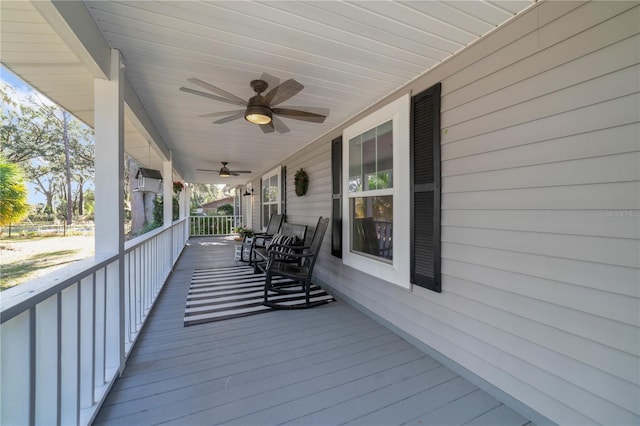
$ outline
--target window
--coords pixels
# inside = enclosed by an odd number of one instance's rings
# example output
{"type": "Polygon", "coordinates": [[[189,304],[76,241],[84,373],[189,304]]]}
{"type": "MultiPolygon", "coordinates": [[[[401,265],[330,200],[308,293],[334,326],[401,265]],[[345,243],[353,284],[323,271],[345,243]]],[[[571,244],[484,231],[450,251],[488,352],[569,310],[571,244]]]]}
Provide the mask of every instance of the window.
{"type": "Polygon", "coordinates": [[[401,206],[408,206],[410,177],[409,170],[409,96],[406,95],[375,112],[345,130],[343,134],[343,173],[344,179],[342,193],[346,196],[342,207],[343,229],[343,259],[344,263],[404,287],[410,288],[409,238],[410,232],[410,209],[401,206]]]}
{"type": "Polygon", "coordinates": [[[349,180],[348,185],[350,205],[350,218],[353,228],[351,235],[351,250],[358,253],[380,258],[382,260],[391,261],[393,257],[393,248],[392,244],[393,228],[393,122],[390,120],[362,134],[357,135],[349,140],[349,180]]]}
{"type": "Polygon", "coordinates": [[[262,222],[261,227],[265,229],[272,214],[279,214],[283,212],[281,195],[283,191],[281,191],[282,185],[282,168],[280,167],[262,176],[261,201],[262,211],[261,218],[262,222]]]}

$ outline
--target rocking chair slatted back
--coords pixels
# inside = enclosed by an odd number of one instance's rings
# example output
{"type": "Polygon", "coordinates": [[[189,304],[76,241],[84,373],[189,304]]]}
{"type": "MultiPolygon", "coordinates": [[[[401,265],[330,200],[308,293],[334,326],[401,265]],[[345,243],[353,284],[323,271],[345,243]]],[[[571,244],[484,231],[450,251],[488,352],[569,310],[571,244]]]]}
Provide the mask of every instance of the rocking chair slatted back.
{"type": "Polygon", "coordinates": [[[329,223],[329,219],[320,217],[319,219],[310,244],[306,252],[312,255],[304,258],[303,265],[309,269],[309,276],[311,274],[319,253],[323,238],[326,232],[329,223]]]}

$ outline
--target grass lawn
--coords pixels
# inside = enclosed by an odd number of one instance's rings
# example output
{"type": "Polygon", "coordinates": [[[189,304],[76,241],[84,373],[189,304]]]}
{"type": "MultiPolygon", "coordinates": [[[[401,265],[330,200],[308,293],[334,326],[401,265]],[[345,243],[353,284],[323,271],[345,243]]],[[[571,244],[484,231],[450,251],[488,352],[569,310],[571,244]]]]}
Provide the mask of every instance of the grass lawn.
{"type": "Polygon", "coordinates": [[[0,291],[44,275],[55,269],[58,269],[78,260],[91,256],[94,251],[94,236],[69,236],[64,237],[8,238],[0,238],[0,291]]]}

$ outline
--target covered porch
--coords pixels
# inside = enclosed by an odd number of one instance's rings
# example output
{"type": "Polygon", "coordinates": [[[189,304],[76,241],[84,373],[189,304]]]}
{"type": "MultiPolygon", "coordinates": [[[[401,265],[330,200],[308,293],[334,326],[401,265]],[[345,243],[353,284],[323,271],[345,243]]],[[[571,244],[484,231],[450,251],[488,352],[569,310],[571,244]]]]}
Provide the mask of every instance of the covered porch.
{"type": "Polygon", "coordinates": [[[121,377],[117,379],[94,421],[95,425],[135,424],[139,425],[162,424],[189,425],[221,424],[266,425],[280,424],[335,425],[346,423],[368,425],[410,424],[477,425],[518,425],[531,424],[525,418],[406,341],[341,298],[336,302],[309,310],[279,311],[187,327],[183,326],[185,301],[192,273],[196,269],[237,265],[241,263],[234,260],[234,240],[229,237],[196,237],[189,240],[154,308],[121,377]]]}
{"type": "MultiPolygon", "coordinates": [[[[277,424],[403,424],[638,424],[640,417],[640,144],[640,3],[636,1],[310,2],[80,1],[1,1],[2,63],[93,128],[96,142],[96,256],[1,296],[0,424],[277,424]],[[191,273],[195,268],[234,264],[232,248],[218,239],[190,239],[189,194],[191,183],[224,183],[241,193],[242,225],[262,230],[272,213],[284,214],[289,222],[313,227],[319,215],[333,219],[314,272],[317,283],[331,290],[338,302],[306,311],[276,312],[183,328],[182,316],[191,273]],[[123,160],[125,152],[164,176],[163,199],[173,198],[172,181],[187,184],[179,196],[179,219],[173,220],[171,203],[164,203],[162,228],[124,242],[123,160]],[[289,110],[330,110],[324,123],[285,118],[286,126],[248,123],[255,92],[248,83],[265,77],[300,83],[289,110]],[[392,221],[392,259],[354,245],[352,236],[373,210],[354,214],[361,199],[374,200],[384,213],[375,219],[392,221]],[[295,176],[303,169],[309,189],[300,196],[295,176]],[[237,99],[247,109],[227,111],[237,99]],[[374,151],[370,132],[381,135],[374,151]],[[415,280],[416,269],[426,280],[415,280]]],[[[286,107],[268,104],[275,117],[286,107]]],[[[380,240],[378,227],[365,231],[380,240]]]]}

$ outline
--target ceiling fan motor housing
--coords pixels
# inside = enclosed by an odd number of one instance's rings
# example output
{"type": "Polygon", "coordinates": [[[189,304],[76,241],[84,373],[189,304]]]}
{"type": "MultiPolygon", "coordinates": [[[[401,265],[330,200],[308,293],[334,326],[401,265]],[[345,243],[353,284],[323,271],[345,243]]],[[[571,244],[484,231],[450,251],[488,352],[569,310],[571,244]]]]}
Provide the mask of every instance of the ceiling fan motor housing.
{"type": "Polygon", "coordinates": [[[244,116],[246,120],[252,123],[257,124],[268,124],[272,119],[272,113],[271,109],[266,106],[265,98],[259,94],[258,94],[250,98],[244,116]]]}

